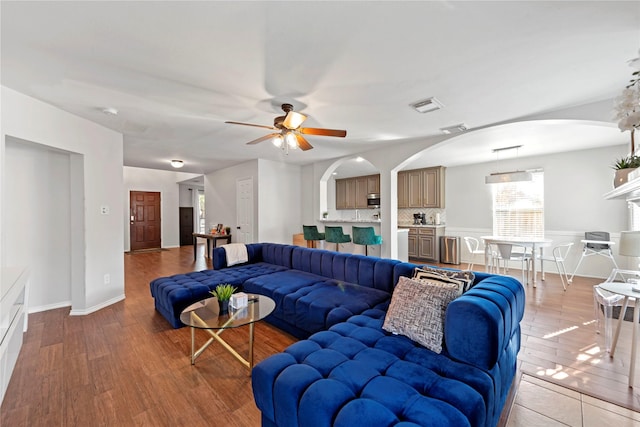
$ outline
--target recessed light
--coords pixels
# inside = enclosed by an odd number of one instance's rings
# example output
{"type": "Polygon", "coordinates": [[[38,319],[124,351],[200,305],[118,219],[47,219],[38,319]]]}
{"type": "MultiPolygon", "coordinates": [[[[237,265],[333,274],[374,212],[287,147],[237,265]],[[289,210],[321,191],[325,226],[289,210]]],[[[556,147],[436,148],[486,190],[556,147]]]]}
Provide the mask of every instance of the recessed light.
{"type": "Polygon", "coordinates": [[[184,162],[181,160],[174,160],[176,159],[172,160],[171,161],[170,163],[172,167],[177,168],[181,168],[184,166],[184,162]]]}
{"type": "Polygon", "coordinates": [[[431,97],[424,100],[409,105],[413,108],[420,113],[425,113],[437,110],[443,108],[443,104],[434,97],[431,97]]]}
{"type": "Polygon", "coordinates": [[[364,158],[363,158],[359,156],[359,158],[358,156],[355,160],[358,162],[363,162],[364,160],[364,158]]]}

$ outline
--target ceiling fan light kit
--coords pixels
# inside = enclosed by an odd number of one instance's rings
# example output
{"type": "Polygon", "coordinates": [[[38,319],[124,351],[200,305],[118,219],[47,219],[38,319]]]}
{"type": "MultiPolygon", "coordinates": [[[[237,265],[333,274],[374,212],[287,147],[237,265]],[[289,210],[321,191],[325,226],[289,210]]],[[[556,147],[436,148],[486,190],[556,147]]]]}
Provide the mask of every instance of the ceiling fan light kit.
{"type": "Polygon", "coordinates": [[[308,118],[303,114],[293,111],[293,105],[289,104],[282,104],[281,108],[287,115],[275,117],[273,126],[262,125],[231,121],[227,121],[224,123],[262,128],[279,131],[281,133],[273,133],[251,141],[246,144],[251,145],[256,144],[271,139],[275,146],[284,150],[285,154],[288,154],[289,149],[295,149],[299,148],[304,151],[314,148],[302,135],[304,134],[322,136],[345,137],[347,133],[346,130],[341,130],[318,128],[300,128],[301,124],[308,118]]]}

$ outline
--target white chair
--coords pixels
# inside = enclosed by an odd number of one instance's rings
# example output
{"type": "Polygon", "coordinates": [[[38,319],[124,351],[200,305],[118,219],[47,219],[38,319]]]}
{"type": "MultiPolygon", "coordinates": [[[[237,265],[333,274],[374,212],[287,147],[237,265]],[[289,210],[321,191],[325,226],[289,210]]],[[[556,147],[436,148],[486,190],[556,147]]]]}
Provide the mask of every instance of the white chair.
{"type": "Polygon", "coordinates": [[[547,255],[541,256],[538,253],[535,258],[541,261],[541,269],[543,273],[542,278],[543,282],[545,279],[544,274],[543,261],[554,261],[556,265],[564,290],[566,291],[566,283],[564,282],[571,283],[566,270],[565,261],[569,252],[574,244],[575,243],[566,243],[554,247],[551,255],[547,255]]]}
{"type": "Polygon", "coordinates": [[[583,250],[582,255],[571,277],[567,282],[572,283],[573,278],[577,272],[584,258],[596,255],[610,258],[617,270],[618,267],[612,252],[612,246],[616,243],[609,240],[610,236],[608,232],[595,231],[593,232],[585,232],[585,239],[581,240],[583,244],[583,250]]]}
{"type": "MultiPolygon", "coordinates": [[[[622,307],[624,298],[622,295],[614,294],[601,288],[600,284],[594,286],[593,290],[594,294],[594,313],[596,320],[596,333],[601,334],[602,324],[604,324],[605,346],[606,351],[610,352],[612,341],[612,323],[614,318],[613,309],[616,306],[622,307]]],[[[619,281],[625,282],[629,278],[634,278],[638,275],[638,271],[614,269],[604,283],[619,281]]],[[[622,308],[617,316],[623,316],[627,313],[622,313],[622,308]]]]}
{"type": "Polygon", "coordinates": [[[480,243],[478,239],[473,237],[464,237],[465,243],[468,250],[470,254],[470,261],[468,264],[467,269],[470,270],[474,267],[474,257],[477,255],[481,255],[484,257],[485,252],[484,248],[480,249],[480,243]]]}
{"type": "Polygon", "coordinates": [[[503,264],[503,274],[508,274],[508,261],[521,261],[522,279],[523,283],[528,283],[531,257],[531,254],[527,253],[525,246],[516,244],[502,243],[493,243],[491,245],[492,263],[493,271],[500,274],[500,260],[503,264]],[[525,279],[525,271],[526,273],[526,282],[525,279]]]}

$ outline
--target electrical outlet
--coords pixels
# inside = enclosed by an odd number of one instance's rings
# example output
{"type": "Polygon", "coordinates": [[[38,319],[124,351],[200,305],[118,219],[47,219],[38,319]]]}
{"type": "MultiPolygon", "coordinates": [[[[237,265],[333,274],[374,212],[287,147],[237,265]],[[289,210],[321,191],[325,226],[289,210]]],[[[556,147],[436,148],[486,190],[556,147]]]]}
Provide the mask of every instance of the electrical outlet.
{"type": "Polygon", "coordinates": [[[108,215],[110,212],[109,206],[103,205],[100,209],[101,214],[106,215],[108,215]]]}
{"type": "Polygon", "coordinates": [[[110,274],[105,274],[104,277],[104,284],[110,284],[110,274]]]}

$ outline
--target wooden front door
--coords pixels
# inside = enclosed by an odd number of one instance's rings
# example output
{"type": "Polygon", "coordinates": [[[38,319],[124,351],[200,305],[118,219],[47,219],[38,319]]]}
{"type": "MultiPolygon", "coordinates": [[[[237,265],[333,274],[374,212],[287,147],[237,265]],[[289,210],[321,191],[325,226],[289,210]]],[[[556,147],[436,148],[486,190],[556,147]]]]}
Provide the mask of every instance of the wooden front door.
{"type": "Polygon", "coordinates": [[[142,249],[157,248],[161,248],[161,239],[160,196],[160,192],[152,192],[130,191],[130,245],[132,251],[142,249]]]}

